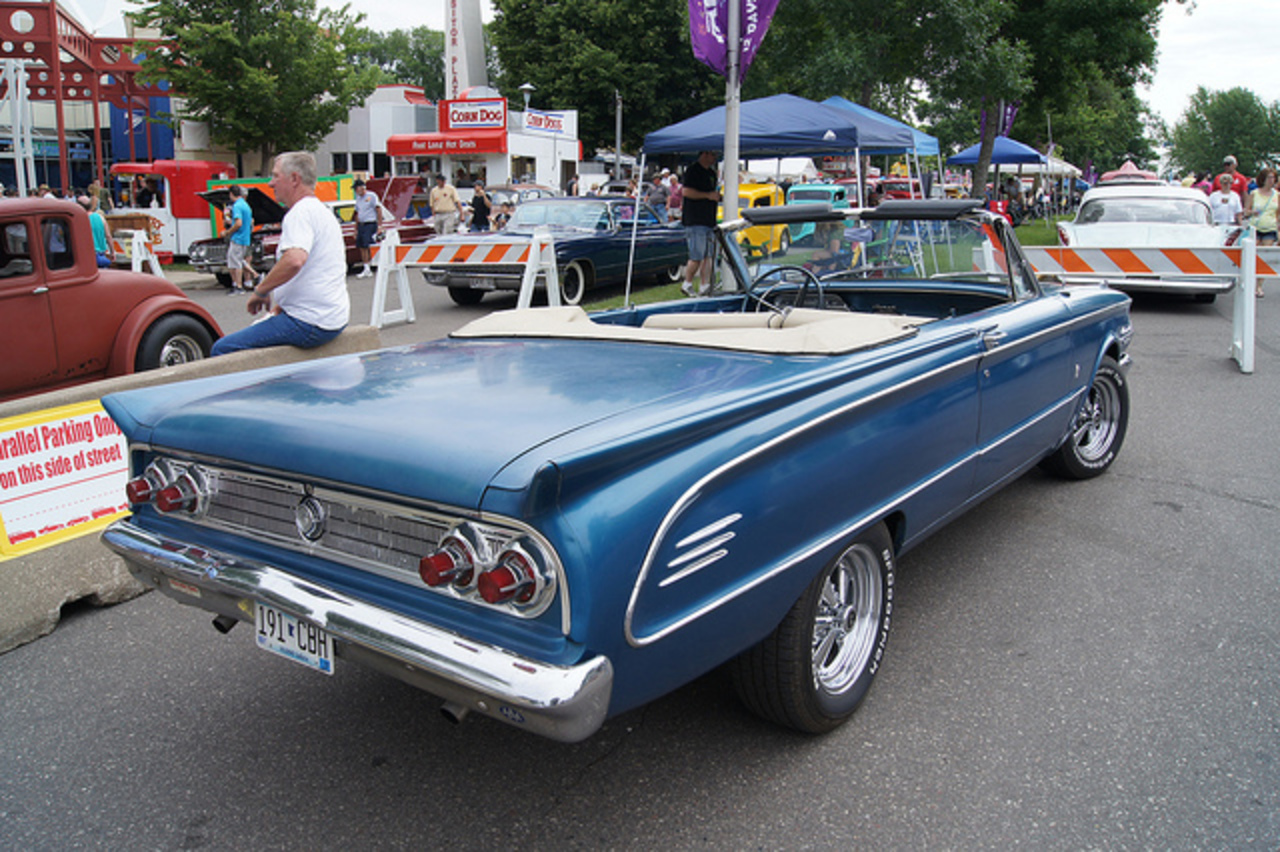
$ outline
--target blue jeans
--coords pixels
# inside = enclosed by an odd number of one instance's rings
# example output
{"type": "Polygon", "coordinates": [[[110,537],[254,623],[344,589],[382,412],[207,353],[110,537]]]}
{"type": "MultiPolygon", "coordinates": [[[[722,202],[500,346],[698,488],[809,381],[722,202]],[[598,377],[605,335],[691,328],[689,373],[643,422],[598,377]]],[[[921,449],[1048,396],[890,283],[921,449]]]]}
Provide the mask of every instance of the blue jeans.
{"type": "Polygon", "coordinates": [[[210,353],[215,356],[248,349],[261,348],[278,345],[291,345],[305,349],[315,348],[337,337],[344,329],[326,330],[293,318],[282,312],[265,320],[253,323],[246,328],[228,335],[215,342],[210,353]]]}

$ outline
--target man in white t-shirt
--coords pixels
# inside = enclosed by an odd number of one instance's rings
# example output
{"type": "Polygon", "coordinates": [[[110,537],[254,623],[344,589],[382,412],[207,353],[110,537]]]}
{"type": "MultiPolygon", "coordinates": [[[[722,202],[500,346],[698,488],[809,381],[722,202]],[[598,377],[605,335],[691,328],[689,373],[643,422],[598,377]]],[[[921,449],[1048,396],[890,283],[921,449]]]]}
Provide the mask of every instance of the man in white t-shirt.
{"type": "Polygon", "coordinates": [[[250,315],[268,309],[271,315],[217,341],[211,353],[215,355],[247,349],[287,344],[310,349],[328,342],[341,333],[349,320],[350,304],[346,284],[346,256],[344,240],[336,217],[315,195],[317,172],[314,156],[305,152],[291,152],[279,155],[274,162],[270,184],[277,201],[289,208],[283,221],[276,263],[251,293],[247,306],[250,315]]]}

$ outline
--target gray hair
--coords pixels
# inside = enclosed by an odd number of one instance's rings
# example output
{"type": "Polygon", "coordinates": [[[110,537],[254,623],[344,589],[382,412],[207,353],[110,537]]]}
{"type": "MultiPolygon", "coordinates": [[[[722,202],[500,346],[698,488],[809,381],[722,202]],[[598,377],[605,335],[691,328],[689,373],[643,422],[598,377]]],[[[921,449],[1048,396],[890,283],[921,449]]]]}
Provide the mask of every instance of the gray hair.
{"type": "Polygon", "coordinates": [[[284,152],[276,157],[276,162],[284,174],[296,174],[307,187],[314,188],[317,182],[317,166],[315,158],[311,153],[303,151],[284,152]]]}

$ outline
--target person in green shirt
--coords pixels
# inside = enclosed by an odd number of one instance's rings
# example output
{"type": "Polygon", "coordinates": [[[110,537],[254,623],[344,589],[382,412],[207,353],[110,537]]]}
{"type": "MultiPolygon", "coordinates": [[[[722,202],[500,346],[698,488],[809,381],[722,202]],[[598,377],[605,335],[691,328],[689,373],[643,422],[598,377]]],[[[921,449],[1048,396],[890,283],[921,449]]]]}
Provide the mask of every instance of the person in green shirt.
{"type": "Polygon", "coordinates": [[[97,264],[99,268],[110,267],[114,260],[114,253],[105,216],[101,212],[99,208],[100,204],[99,197],[95,196],[80,196],[76,201],[88,212],[97,264]]]}

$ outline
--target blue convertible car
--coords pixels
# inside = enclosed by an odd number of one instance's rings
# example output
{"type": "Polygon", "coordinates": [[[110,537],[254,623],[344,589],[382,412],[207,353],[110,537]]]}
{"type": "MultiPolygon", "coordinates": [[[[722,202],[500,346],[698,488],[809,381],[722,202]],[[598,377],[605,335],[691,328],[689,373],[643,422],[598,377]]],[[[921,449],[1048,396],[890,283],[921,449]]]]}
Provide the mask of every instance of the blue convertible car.
{"type": "Polygon", "coordinates": [[[1105,286],[1064,287],[1037,279],[1004,221],[967,202],[901,202],[863,211],[807,205],[750,211],[761,225],[810,219],[822,238],[751,279],[731,233],[748,222],[722,224],[718,242],[733,273],[716,296],[588,314],[576,306],[493,313],[436,342],[113,395],[103,401],[130,441],[133,516],[103,533],[138,578],[180,602],[210,611],[223,633],[244,621],[259,646],[330,675],[353,663],[367,665],[433,693],[454,720],[474,712],[565,742],[587,738],[609,717],[645,703],[728,661],[743,702],[766,718],[809,733],[834,729],[860,704],[882,663],[889,634],[897,559],[922,539],[1036,464],[1078,480],[1104,472],[1121,448],[1128,420],[1129,299],[1105,286]]]}
{"type": "Polygon", "coordinates": [[[422,271],[427,283],[446,287],[456,304],[477,304],[487,291],[520,289],[525,269],[524,262],[484,262],[488,246],[507,242],[512,238],[531,238],[541,230],[553,238],[561,300],[570,305],[578,304],[589,289],[626,282],[630,263],[633,280],[656,277],[668,282],[679,281],[688,256],[682,227],[661,222],[650,205],[625,196],[543,198],[520,204],[503,231],[452,235],[431,240],[432,246],[447,248],[446,255],[457,257],[461,251],[469,261],[426,266],[422,271]]]}

